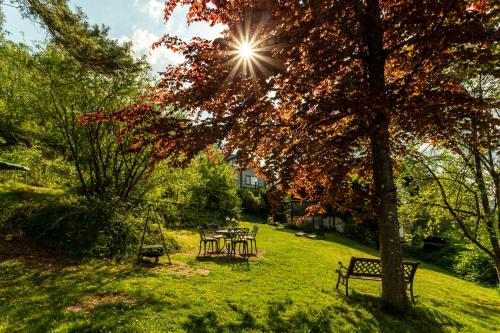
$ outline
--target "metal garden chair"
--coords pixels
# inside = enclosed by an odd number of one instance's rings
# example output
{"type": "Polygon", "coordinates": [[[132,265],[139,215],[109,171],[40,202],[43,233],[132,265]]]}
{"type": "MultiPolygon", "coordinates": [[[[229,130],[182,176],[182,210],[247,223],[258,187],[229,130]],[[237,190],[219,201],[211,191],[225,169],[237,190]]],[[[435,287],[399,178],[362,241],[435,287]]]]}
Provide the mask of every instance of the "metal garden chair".
{"type": "Polygon", "coordinates": [[[251,253],[253,253],[253,248],[255,245],[255,253],[257,253],[257,249],[256,236],[259,229],[259,226],[255,225],[252,230],[246,238],[250,244],[251,253]]]}
{"type": "Polygon", "coordinates": [[[198,229],[200,236],[199,252],[197,256],[197,257],[200,256],[201,252],[202,244],[203,244],[204,251],[203,255],[206,256],[207,252],[207,243],[209,246],[209,252],[211,249],[213,253],[214,251],[214,247],[215,245],[215,250],[218,254],[219,250],[219,239],[215,237],[214,237],[213,233],[212,233],[200,226],[198,229]]]}
{"type": "Polygon", "coordinates": [[[238,250],[239,254],[244,256],[248,255],[248,242],[247,237],[250,231],[246,228],[237,228],[239,229],[234,229],[232,233],[231,234],[230,244],[231,244],[230,250],[230,254],[234,256],[236,255],[236,248],[238,245],[238,250]],[[243,253],[241,253],[241,246],[243,246],[243,253]]]}

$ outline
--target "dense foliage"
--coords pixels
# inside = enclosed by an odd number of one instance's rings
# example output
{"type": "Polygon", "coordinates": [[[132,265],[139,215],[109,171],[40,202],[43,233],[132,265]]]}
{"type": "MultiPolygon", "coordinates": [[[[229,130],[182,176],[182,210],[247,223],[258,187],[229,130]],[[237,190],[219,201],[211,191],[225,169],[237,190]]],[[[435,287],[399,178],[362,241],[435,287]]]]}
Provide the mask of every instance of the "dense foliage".
{"type": "Polygon", "coordinates": [[[265,189],[259,190],[241,188],[238,190],[238,194],[241,199],[242,205],[244,212],[254,215],[267,216],[271,214],[271,210],[268,203],[267,196],[265,189]]]}
{"type": "Polygon", "coordinates": [[[453,268],[454,272],[459,276],[467,280],[484,284],[489,284],[494,285],[498,283],[497,273],[494,260],[492,258],[476,247],[472,245],[459,253],[454,260],[455,262],[453,268]]]}
{"type": "MultiPolygon", "coordinates": [[[[496,279],[492,280],[489,272],[495,270],[496,260],[494,248],[495,243],[491,241],[491,234],[487,221],[488,216],[485,212],[481,202],[481,192],[474,173],[459,155],[443,150],[433,150],[429,149],[424,155],[418,154],[418,158],[407,158],[402,165],[400,200],[401,204],[399,210],[405,228],[409,231],[408,237],[416,245],[428,236],[443,236],[458,244],[469,244],[476,249],[464,251],[462,249],[443,254],[447,257],[445,265],[448,269],[455,270],[457,266],[453,266],[455,256],[459,262],[463,261],[471,264],[470,269],[476,271],[475,279],[479,282],[489,281],[494,283],[496,279]],[[477,258],[479,262],[472,264],[472,258],[477,258]],[[484,272],[484,279],[476,278],[484,272]]],[[[490,193],[494,194],[495,188],[494,183],[489,179],[487,188],[490,193]]],[[[472,279],[473,274],[458,273],[462,276],[467,276],[472,279]]],[[[494,213],[497,209],[496,205],[491,205],[494,213]]],[[[461,267],[460,272],[465,270],[465,262],[461,267]]],[[[490,200],[495,201],[493,194],[490,200]]],[[[484,172],[484,178],[489,176],[484,172]]],[[[440,255],[436,254],[438,261],[440,255]]],[[[426,259],[435,260],[431,257],[426,259]]]]}

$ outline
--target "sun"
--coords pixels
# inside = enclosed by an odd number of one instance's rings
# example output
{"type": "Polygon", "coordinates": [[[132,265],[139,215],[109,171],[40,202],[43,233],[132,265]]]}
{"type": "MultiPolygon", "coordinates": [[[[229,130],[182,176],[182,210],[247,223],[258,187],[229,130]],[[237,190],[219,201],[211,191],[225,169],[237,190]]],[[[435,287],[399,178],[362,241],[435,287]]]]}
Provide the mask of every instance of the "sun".
{"type": "Polygon", "coordinates": [[[239,57],[245,60],[249,60],[255,57],[255,50],[253,45],[251,43],[247,42],[243,42],[239,44],[238,49],[239,57]]]}
{"type": "Polygon", "coordinates": [[[272,58],[272,51],[280,46],[264,36],[262,32],[262,28],[260,25],[251,30],[250,27],[238,27],[230,41],[225,45],[228,45],[227,53],[228,57],[228,64],[231,64],[233,67],[228,74],[225,81],[228,82],[239,75],[245,78],[250,77],[255,79],[270,76],[272,67],[280,69],[282,66],[277,60],[272,58]]]}

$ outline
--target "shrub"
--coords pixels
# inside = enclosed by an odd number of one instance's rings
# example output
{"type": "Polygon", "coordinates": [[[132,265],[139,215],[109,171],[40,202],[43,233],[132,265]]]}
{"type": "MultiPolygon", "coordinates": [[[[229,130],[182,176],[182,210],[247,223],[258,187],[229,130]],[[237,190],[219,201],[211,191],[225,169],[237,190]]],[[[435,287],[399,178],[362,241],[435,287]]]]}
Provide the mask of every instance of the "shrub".
{"type": "Polygon", "coordinates": [[[192,200],[191,204],[197,205],[202,209],[215,214],[220,218],[230,217],[231,218],[239,218],[241,202],[237,194],[237,189],[235,179],[234,171],[230,165],[224,161],[223,155],[219,151],[215,150],[208,154],[202,154],[194,161],[194,165],[197,169],[201,178],[201,182],[192,187],[192,200]]]}
{"type": "Polygon", "coordinates": [[[238,194],[241,200],[243,211],[244,209],[245,213],[266,216],[270,214],[270,211],[264,196],[261,191],[258,191],[240,188],[238,190],[238,194]]]}
{"type": "MultiPolygon", "coordinates": [[[[145,217],[143,211],[135,210],[126,210],[124,206],[114,202],[95,201],[89,204],[85,201],[72,197],[59,201],[35,206],[18,208],[9,218],[16,223],[18,228],[28,237],[46,246],[64,249],[79,257],[114,257],[137,253],[145,217]]],[[[179,250],[179,244],[170,237],[166,237],[167,247],[173,250],[179,250]]]]}
{"type": "Polygon", "coordinates": [[[486,254],[472,245],[467,246],[451,244],[440,249],[432,252],[425,251],[422,247],[408,247],[404,248],[404,255],[428,262],[445,269],[468,281],[484,284],[493,284],[497,283],[497,276],[494,261],[486,254]]]}
{"type": "Polygon", "coordinates": [[[463,249],[463,247],[459,245],[451,244],[438,250],[431,252],[426,251],[422,246],[410,246],[402,248],[405,256],[410,257],[434,264],[435,265],[445,269],[450,272],[454,272],[454,267],[455,259],[463,249]]]}
{"type": "Polygon", "coordinates": [[[493,285],[498,283],[495,265],[493,259],[476,247],[472,245],[469,245],[455,257],[455,263],[453,267],[455,273],[459,276],[467,280],[483,284],[489,284],[493,285]]]}
{"type": "Polygon", "coordinates": [[[238,195],[234,171],[230,165],[224,161],[223,155],[217,149],[213,149],[208,153],[203,153],[194,158],[186,168],[170,169],[164,175],[164,188],[159,210],[168,225],[173,226],[183,226],[187,227],[211,223],[215,220],[222,224],[226,217],[233,218],[239,218],[241,201],[238,195]]]}

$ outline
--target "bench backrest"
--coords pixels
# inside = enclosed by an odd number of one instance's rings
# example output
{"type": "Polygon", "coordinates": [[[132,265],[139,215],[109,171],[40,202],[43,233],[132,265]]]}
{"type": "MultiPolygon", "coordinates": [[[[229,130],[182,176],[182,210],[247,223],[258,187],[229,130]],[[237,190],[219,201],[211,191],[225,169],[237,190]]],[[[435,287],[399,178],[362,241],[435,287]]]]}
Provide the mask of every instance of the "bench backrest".
{"type": "MultiPolygon", "coordinates": [[[[347,271],[348,275],[351,276],[378,277],[382,277],[382,267],[380,259],[366,258],[362,258],[352,257],[347,271]]],[[[412,281],[415,275],[419,262],[403,262],[403,267],[405,279],[409,281],[412,281]]]]}
{"type": "Polygon", "coordinates": [[[406,279],[409,281],[413,281],[416,271],[420,262],[403,262],[403,266],[405,278],[406,279]]]}
{"type": "Polygon", "coordinates": [[[348,269],[348,276],[358,276],[377,277],[381,277],[382,273],[381,263],[379,259],[364,258],[360,258],[352,257],[348,269]]]}

